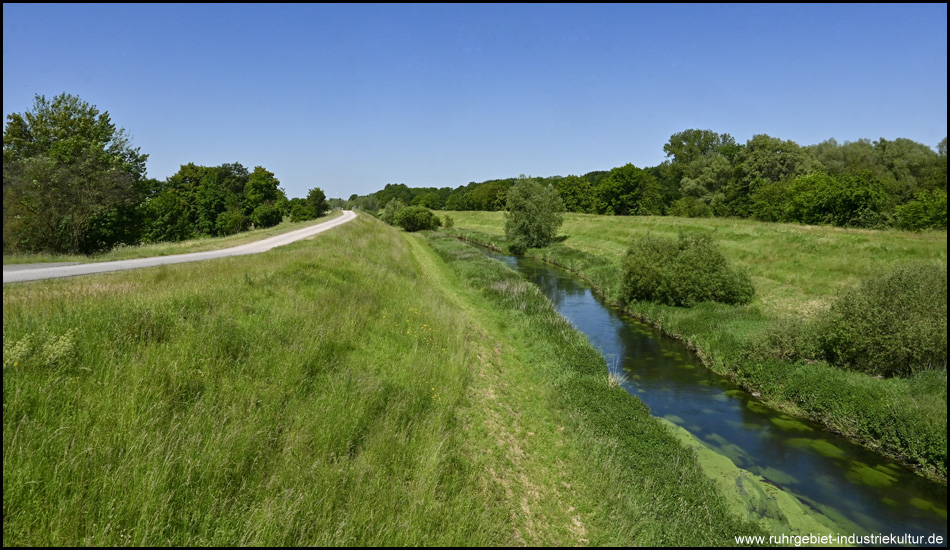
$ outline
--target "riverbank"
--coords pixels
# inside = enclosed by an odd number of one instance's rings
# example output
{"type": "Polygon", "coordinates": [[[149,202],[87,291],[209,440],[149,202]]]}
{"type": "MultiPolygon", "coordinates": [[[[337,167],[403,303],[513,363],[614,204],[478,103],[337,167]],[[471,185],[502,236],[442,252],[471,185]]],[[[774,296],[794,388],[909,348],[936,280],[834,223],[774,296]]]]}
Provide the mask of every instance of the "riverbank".
{"type": "MultiPolygon", "coordinates": [[[[559,429],[574,435],[589,452],[592,470],[573,474],[598,485],[606,499],[613,500],[613,495],[625,494],[622,500],[602,503],[603,511],[595,515],[621,518],[630,513],[644,514],[645,507],[658,506],[648,524],[661,523],[672,514],[680,517],[686,509],[704,515],[719,516],[724,508],[728,513],[772,535],[789,534],[795,536],[829,532],[860,532],[860,528],[824,505],[814,509],[762,477],[742,469],[715,452],[680,427],[662,419],[654,418],[639,398],[631,397],[619,379],[610,376],[602,353],[591,345],[589,338],[571,325],[537,286],[527,282],[517,273],[489,259],[472,247],[440,232],[426,234],[428,243],[455,274],[490,303],[482,311],[491,312],[502,325],[493,332],[498,352],[524,349],[525,366],[509,373],[507,377],[517,376],[522,391],[539,392],[537,397],[550,405],[546,411],[535,410],[531,415],[556,416],[559,429]],[[629,490],[633,487],[647,487],[654,493],[652,503],[633,504],[645,496],[629,490]],[[702,481],[693,476],[701,471],[702,481]]],[[[558,458],[538,456],[544,463],[558,458]]],[[[675,544],[668,539],[663,539],[662,546],[675,544]]],[[[719,544],[734,544],[734,539],[719,544]]]]}
{"type": "MultiPolygon", "coordinates": [[[[946,371],[930,371],[907,379],[881,379],[838,369],[820,362],[750,361],[748,351],[749,343],[789,319],[806,318],[826,308],[835,293],[885,265],[904,260],[922,258],[946,262],[946,234],[908,234],[807,227],[740,221],[730,227],[729,220],[699,220],[671,218],[628,218],[569,215],[562,231],[567,240],[542,249],[530,249],[527,254],[566,268],[581,276],[612,304],[620,306],[618,298],[621,272],[619,262],[633,233],[648,231],[675,235],[679,231],[713,231],[726,255],[736,264],[751,272],[758,294],[752,305],[739,307],[705,303],[689,309],[642,303],[624,309],[690,346],[712,370],[729,377],[776,408],[815,421],[856,442],[910,466],[928,478],[946,482],[946,371]]],[[[452,235],[498,249],[504,248],[502,213],[451,212],[457,226],[452,235]]]]}
{"type": "Polygon", "coordinates": [[[685,448],[639,402],[608,382],[601,356],[550,308],[550,303],[517,276],[472,250],[432,251],[423,237],[405,234],[365,215],[317,237],[256,255],[67,279],[17,284],[4,289],[4,543],[13,546],[408,546],[731,545],[735,536],[768,533],[754,523],[737,518],[685,448]]]}

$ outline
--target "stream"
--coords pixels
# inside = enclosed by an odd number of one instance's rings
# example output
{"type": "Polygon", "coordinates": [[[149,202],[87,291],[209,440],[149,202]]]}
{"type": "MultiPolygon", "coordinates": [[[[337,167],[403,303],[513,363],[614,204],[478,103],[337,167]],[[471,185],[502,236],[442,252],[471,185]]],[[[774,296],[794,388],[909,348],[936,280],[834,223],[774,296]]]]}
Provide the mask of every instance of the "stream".
{"type": "Polygon", "coordinates": [[[781,413],[766,406],[727,379],[711,371],[680,342],[666,336],[650,326],[603,304],[579,278],[564,270],[535,259],[513,256],[482,249],[487,255],[507,265],[538,286],[565,318],[603,353],[610,371],[626,390],[646,403],[654,416],[665,418],[686,430],[716,452],[729,458],[736,466],[764,478],[810,508],[861,535],[903,535],[947,537],[947,485],[923,479],[906,468],[824,429],[819,425],[781,413]]]}

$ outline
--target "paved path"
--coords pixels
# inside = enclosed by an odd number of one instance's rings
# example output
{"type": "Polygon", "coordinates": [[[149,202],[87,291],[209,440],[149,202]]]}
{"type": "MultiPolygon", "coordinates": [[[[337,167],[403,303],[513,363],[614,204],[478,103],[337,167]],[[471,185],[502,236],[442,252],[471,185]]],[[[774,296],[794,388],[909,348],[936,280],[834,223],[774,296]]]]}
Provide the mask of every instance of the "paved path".
{"type": "Polygon", "coordinates": [[[94,263],[68,264],[43,264],[3,266],[3,284],[44,279],[73,276],[164,265],[259,253],[312,236],[352,220],[357,216],[353,211],[344,211],[343,215],[325,222],[258,241],[226,249],[166,256],[94,263]]]}

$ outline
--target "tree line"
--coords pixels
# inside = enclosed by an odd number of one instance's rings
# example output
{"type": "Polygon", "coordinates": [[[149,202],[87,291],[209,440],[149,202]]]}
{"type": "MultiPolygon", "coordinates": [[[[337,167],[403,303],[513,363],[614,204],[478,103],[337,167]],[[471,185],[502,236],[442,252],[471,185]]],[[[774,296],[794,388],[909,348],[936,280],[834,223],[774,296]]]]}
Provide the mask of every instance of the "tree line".
{"type": "Polygon", "coordinates": [[[252,171],[237,162],[212,167],[184,164],[177,173],[162,181],[146,177],[145,165],[148,155],[133,147],[125,130],[116,128],[109,115],[77,97],[64,93],[50,100],[37,94],[31,111],[8,115],[3,137],[3,252],[94,253],[120,245],[182,240],[205,236],[220,236],[279,224],[285,217],[297,222],[323,216],[331,208],[321,188],[311,188],[306,198],[288,198],[273,173],[258,165],[252,171]]]}
{"type": "MultiPolygon", "coordinates": [[[[436,210],[506,210],[510,189],[523,178],[494,179],[451,188],[413,188],[403,184],[390,184],[370,195],[328,200],[319,188],[310,189],[307,198],[288,198],[273,173],[258,165],[252,171],[237,163],[208,167],[189,163],[163,182],[145,177],[147,155],[132,145],[127,133],[113,124],[109,114],[65,92],[51,100],[36,95],[32,111],[7,115],[3,149],[3,251],[91,253],[121,245],[217,236],[274,225],[285,218],[296,221],[318,218],[330,208],[344,206],[376,213],[392,202],[436,210]]],[[[810,147],[762,134],[741,144],[728,134],[692,129],[674,134],[663,147],[668,159],[656,166],[640,168],[630,164],[588,174],[529,178],[557,191],[566,211],[612,215],[666,215],[692,217],[735,217],[771,221],[873,228],[946,229],[947,138],[938,143],[937,150],[905,138],[838,143],[833,138],[810,147]]]]}
{"type": "MultiPolygon", "coordinates": [[[[771,221],[873,228],[894,227],[913,230],[946,228],[947,138],[938,143],[937,150],[905,138],[855,141],[840,143],[833,139],[805,147],[791,141],[760,134],[741,144],[728,134],[705,130],[692,129],[674,134],[663,147],[668,159],[656,166],[640,168],[632,164],[582,175],[555,176],[533,179],[558,191],[567,211],[611,215],[667,215],[689,217],[734,217],[771,221]]],[[[391,184],[368,196],[351,196],[348,205],[374,213],[396,197],[405,204],[443,210],[504,210],[508,193],[518,177],[474,182],[455,188],[412,188],[402,184],[391,184]]]]}

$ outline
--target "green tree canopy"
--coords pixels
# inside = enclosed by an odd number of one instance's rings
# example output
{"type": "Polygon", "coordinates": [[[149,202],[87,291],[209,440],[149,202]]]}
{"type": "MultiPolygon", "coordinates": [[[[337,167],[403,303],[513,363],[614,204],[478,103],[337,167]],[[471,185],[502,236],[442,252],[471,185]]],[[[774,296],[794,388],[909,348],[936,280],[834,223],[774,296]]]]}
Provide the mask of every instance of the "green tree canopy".
{"type": "Polygon", "coordinates": [[[244,192],[251,175],[241,163],[224,164],[216,167],[209,167],[188,163],[180,167],[179,171],[157,186],[155,196],[146,200],[143,206],[144,220],[142,235],[145,241],[178,241],[202,235],[212,236],[227,235],[246,230],[251,223],[245,210],[244,192]]]}
{"type": "Polygon", "coordinates": [[[735,177],[723,191],[729,208],[729,214],[741,217],[750,217],[752,207],[750,195],[759,186],[786,181],[800,175],[812,172],[819,167],[819,163],[794,141],[775,138],[764,134],[754,135],[738,153],[735,160],[735,177]]]}
{"type": "Polygon", "coordinates": [[[8,114],[3,139],[3,190],[4,248],[36,251],[86,253],[112,246],[120,242],[135,242],[138,237],[131,221],[139,198],[137,183],[144,179],[147,156],[131,146],[130,139],[123,129],[116,129],[109,115],[77,97],[63,93],[50,101],[41,95],[36,95],[31,112],[8,114]]]}
{"type": "Polygon", "coordinates": [[[891,207],[885,188],[868,170],[859,174],[837,177],[818,172],[797,177],[789,183],[789,197],[786,207],[786,219],[807,224],[830,224],[840,226],[867,227],[879,227],[885,225],[891,207]]]}
{"type": "Polygon", "coordinates": [[[309,190],[306,199],[308,207],[312,209],[313,215],[313,219],[318,218],[326,214],[329,210],[329,206],[324,191],[318,187],[316,187],[309,190]]]}
{"type": "Polygon", "coordinates": [[[252,212],[260,206],[264,204],[272,205],[283,195],[283,191],[279,187],[280,182],[273,173],[258,165],[251,174],[245,186],[244,194],[245,202],[245,208],[247,212],[252,212]]]}
{"type": "Polygon", "coordinates": [[[731,159],[737,149],[735,139],[729,134],[719,134],[711,130],[690,129],[672,135],[668,143],[663,146],[664,152],[676,163],[687,165],[705,156],[715,156],[721,153],[731,159]]]}
{"type": "Polygon", "coordinates": [[[407,207],[399,198],[392,198],[385,206],[380,216],[381,220],[390,225],[395,225],[398,214],[407,207]]]}
{"type": "Polygon", "coordinates": [[[501,210],[506,203],[506,196],[509,186],[504,180],[499,180],[495,181],[491,181],[475,186],[467,195],[473,209],[487,211],[494,211],[501,210]]]}
{"type": "Polygon", "coordinates": [[[432,212],[428,209],[422,206],[409,206],[403,208],[396,213],[393,223],[408,232],[412,232],[426,230],[436,230],[441,224],[441,220],[432,212]]]}
{"type": "Polygon", "coordinates": [[[556,187],[567,211],[572,212],[591,212],[593,208],[592,201],[593,197],[591,187],[589,181],[585,178],[579,177],[575,175],[570,175],[560,179],[556,182],[556,187]]]}
{"type": "Polygon", "coordinates": [[[632,164],[628,164],[624,166],[612,169],[609,173],[598,185],[595,189],[598,213],[604,213],[618,215],[651,215],[660,213],[661,196],[659,184],[654,176],[648,171],[637,167],[632,164]]]}
{"type": "Polygon", "coordinates": [[[513,252],[523,252],[525,248],[542,247],[548,245],[553,241],[563,221],[564,204],[554,187],[550,185],[545,186],[533,180],[522,176],[507,192],[507,211],[505,215],[505,233],[513,252]]]}
{"type": "Polygon", "coordinates": [[[140,154],[140,149],[131,147],[130,139],[124,129],[116,129],[108,112],[101,112],[95,107],[75,96],[63,93],[49,101],[42,95],[35,95],[33,110],[22,114],[16,113],[7,116],[8,122],[4,132],[4,163],[40,156],[44,156],[64,166],[87,161],[93,157],[102,164],[117,168],[137,181],[145,177],[147,154],[140,154]]]}
{"type": "Polygon", "coordinates": [[[330,207],[329,206],[324,192],[319,187],[310,189],[306,198],[293,198],[288,201],[288,214],[293,222],[316,219],[326,214],[330,207]]]}

